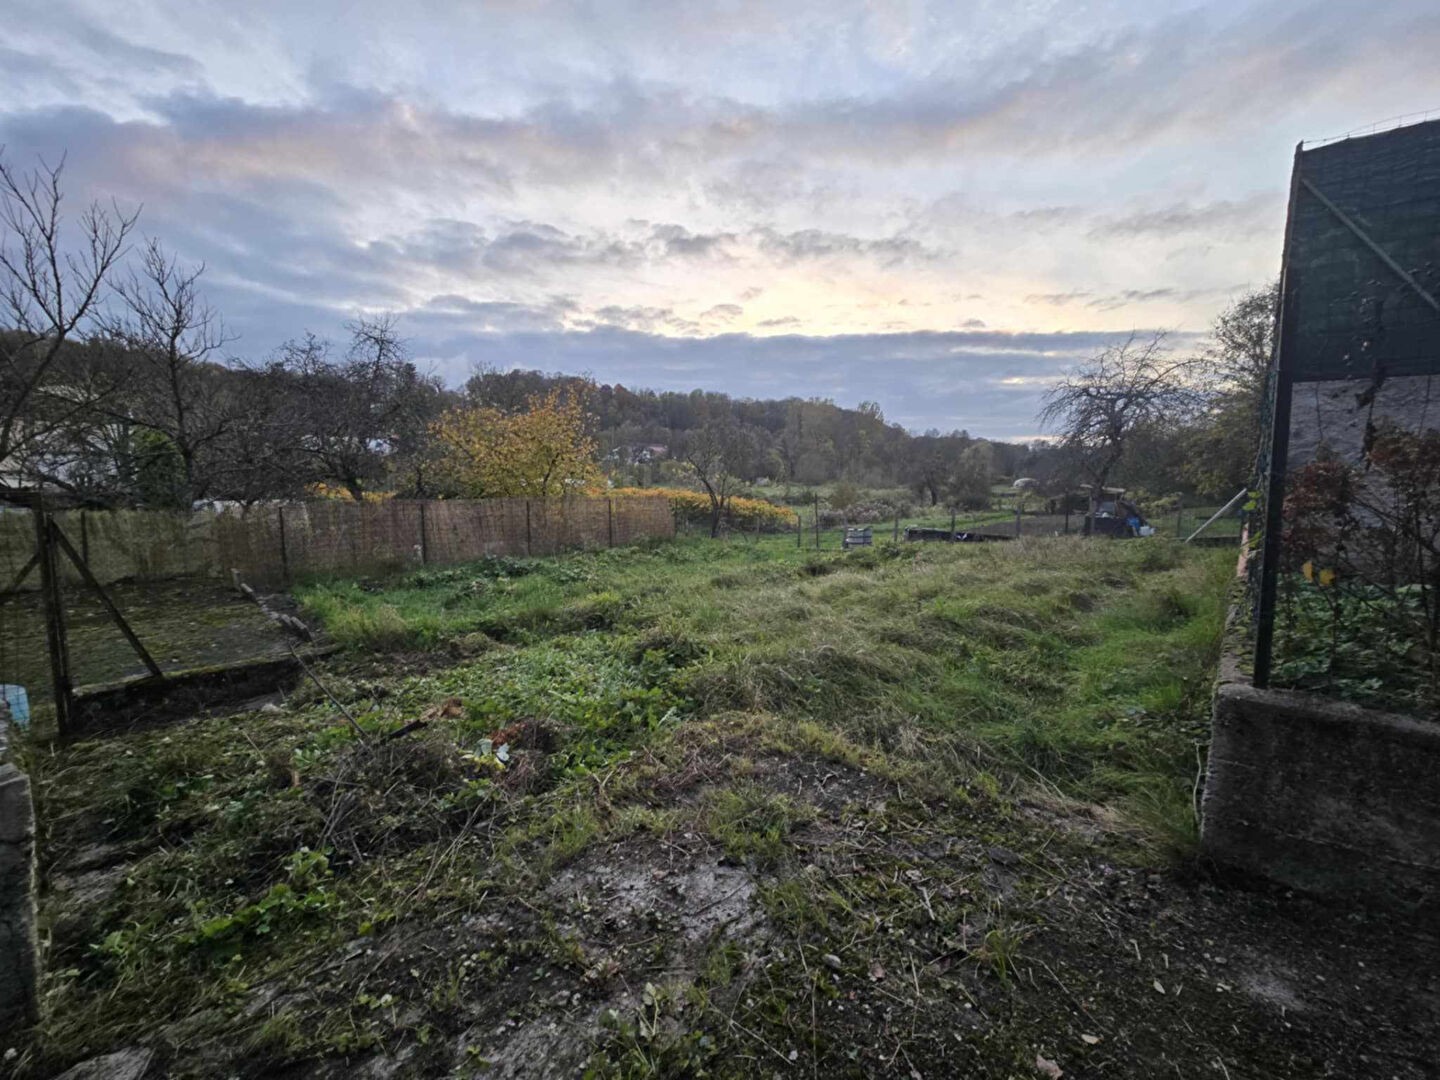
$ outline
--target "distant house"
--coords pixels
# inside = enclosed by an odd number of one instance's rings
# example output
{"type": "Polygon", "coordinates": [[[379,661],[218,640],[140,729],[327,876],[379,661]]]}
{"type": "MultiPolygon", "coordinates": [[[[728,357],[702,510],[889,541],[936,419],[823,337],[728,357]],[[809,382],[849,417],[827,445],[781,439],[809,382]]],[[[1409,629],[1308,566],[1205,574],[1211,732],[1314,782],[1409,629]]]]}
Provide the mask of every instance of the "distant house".
{"type": "Polygon", "coordinates": [[[632,445],[626,449],[631,464],[648,464],[668,456],[668,446],[661,444],[632,445]]]}

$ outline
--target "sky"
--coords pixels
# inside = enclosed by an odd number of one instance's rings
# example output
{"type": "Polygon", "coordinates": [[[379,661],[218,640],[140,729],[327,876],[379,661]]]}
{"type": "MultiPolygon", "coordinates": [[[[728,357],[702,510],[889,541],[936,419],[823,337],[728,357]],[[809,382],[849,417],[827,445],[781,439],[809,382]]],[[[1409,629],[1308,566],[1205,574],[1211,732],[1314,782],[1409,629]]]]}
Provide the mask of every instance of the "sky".
{"type": "Polygon", "coordinates": [[[892,422],[1015,440],[1039,433],[1034,416],[1048,381],[1121,335],[1167,329],[1176,348],[1196,348],[1218,310],[1277,274],[1294,145],[1440,106],[1440,5],[1430,0],[1170,4],[1160,0],[1007,0],[853,3],[846,0],[384,2],[8,1],[0,58],[0,144],[13,167],[64,158],[68,206],[113,199],[186,262],[204,263],[207,293],[235,336],[234,353],[258,359],[307,329],[337,339],[356,314],[394,312],[419,363],[457,386],[476,363],[578,373],[625,386],[878,402],[892,422]]]}

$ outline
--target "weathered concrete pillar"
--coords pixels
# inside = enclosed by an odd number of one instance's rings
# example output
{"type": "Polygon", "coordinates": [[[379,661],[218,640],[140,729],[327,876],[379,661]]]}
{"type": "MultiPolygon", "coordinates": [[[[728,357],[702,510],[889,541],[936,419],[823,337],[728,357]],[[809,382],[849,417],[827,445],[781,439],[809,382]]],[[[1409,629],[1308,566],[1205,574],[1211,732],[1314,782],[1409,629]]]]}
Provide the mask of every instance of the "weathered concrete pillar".
{"type": "Polygon", "coordinates": [[[35,820],[28,776],[12,764],[0,764],[0,1031],[13,1031],[38,1019],[38,949],[36,936],[35,869],[35,820]]]}

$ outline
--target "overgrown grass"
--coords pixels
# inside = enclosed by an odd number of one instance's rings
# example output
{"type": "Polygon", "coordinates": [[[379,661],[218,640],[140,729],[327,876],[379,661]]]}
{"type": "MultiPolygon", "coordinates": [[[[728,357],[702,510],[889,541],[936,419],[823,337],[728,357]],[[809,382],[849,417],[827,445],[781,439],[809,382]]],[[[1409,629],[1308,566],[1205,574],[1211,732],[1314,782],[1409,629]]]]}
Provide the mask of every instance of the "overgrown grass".
{"type": "MultiPolygon", "coordinates": [[[[972,741],[1072,792],[1093,798],[1153,794],[1159,781],[1188,784],[1195,771],[1195,744],[1204,740],[1210,680],[1224,619],[1229,553],[1196,551],[1166,542],[1082,542],[1065,538],[985,545],[882,545],[848,554],[808,552],[776,539],[715,545],[707,540],[546,560],[514,560],[419,574],[379,585],[348,582],[314,584],[302,592],[302,602],[340,640],[360,648],[438,648],[477,632],[522,648],[478,663],[468,677],[488,683],[491,670],[549,655],[558,639],[590,658],[615,651],[683,659],[666,702],[689,715],[740,708],[822,721],[864,742],[891,749],[914,728],[926,739],[972,741]]],[[[533,685],[550,687],[570,676],[548,669],[533,673],[533,685]]],[[[566,661],[571,672],[590,665],[566,661]]]]}
{"type": "MultiPolygon", "coordinates": [[[[214,719],[34,755],[47,875],[98,843],[125,853],[125,875],[97,897],[50,904],[49,1018],[23,1067],[37,1071],[146,1036],[171,1045],[244,1045],[266,1068],[408,1040],[450,1047],[478,1009],[488,1030],[515,1005],[515,986],[541,988],[555,968],[596,986],[614,973],[549,912],[545,884],[603,844],[705,845],[756,876],[766,917],[804,948],[791,956],[811,993],[829,992],[827,935],[854,941],[885,921],[934,938],[935,951],[960,949],[1008,990],[1031,924],[980,900],[980,876],[946,893],[918,885],[910,839],[975,833],[1023,848],[1009,793],[1024,789],[1109,804],[1141,827],[1157,849],[1185,852],[1195,833],[1192,793],[1232,556],[1153,541],[1056,540],[977,545],[903,545],[821,555],[776,538],[719,543],[702,540],[541,560],[497,560],[370,582],[315,582],[300,590],[301,603],[350,649],[321,673],[370,738],[364,747],[320,691],[302,687],[280,712],[214,719]],[[864,848],[865,874],[821,872],[824,827],[858,839],[897,838],[898,852],[864,848]],[[830,775],[785,780],[784,769],[819,760],[877,790],[818,812],[830,775]],[[492,911],[502,896],[505,923],[465,950],[415,936],[492,911]],[[421,944],[368,949],[401,927],[421,944]],[[256,1010],[247,1003],[279,993],[304,1004],[256,1010]],[[381,737],[420,717],[426,728],[401,740],[381,737]]],[[[616,1021],[614,1061],[631,1060],[634,1074],[679,1074],[715,1050],[687,1029],[664,1026],[654,1001],[637,1019],[616,1021]]],[[[717,952],[692,990],[695,1011],[730,981],[740,961],[717,952]]],[[[746,1026],[789,1025],[781,996],[745,1007],[746,1026]]]]}

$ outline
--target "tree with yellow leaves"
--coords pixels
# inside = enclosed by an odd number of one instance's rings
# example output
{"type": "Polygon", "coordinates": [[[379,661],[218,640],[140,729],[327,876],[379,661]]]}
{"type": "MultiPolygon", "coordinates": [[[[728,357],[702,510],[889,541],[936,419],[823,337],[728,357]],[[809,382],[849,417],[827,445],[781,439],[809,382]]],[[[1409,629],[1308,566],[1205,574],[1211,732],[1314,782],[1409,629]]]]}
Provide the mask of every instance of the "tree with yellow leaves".
{"type": "Polygon", "coordinates": [[[567,393],[558,388],[530,397],[524,410],[510,414],[493,407],[461,406],[448,411],[430,428],[440,450],[440,471],[456,494],[471,498],[558,496],[577,493],[600,482],[601,474],[595,460],[597,446],[589,433],[590,420],[584,396],[572,386],[567,393]]]}

